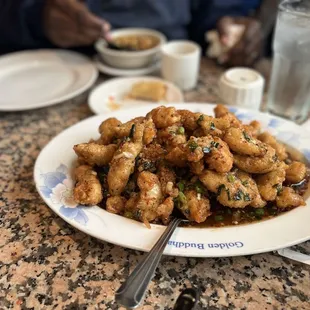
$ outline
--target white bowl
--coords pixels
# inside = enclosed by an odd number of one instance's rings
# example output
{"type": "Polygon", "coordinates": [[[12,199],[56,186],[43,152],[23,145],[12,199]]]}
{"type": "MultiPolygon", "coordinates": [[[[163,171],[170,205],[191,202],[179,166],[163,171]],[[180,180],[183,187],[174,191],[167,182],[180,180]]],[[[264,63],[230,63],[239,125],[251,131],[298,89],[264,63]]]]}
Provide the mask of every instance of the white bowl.
{"type": "Polygon", "coordinates": [[[159,43],[154,47],[146,50],[138,51],[121,51],[112,49],[107,47],[107,43],[105,40],[101,39],[96,42],[95,47],[101,58],[107,64],[116,68],[129,69],[133,69],[142,68],[148,66],[156,60],[160,55],[160,51],[161,47],[166,41],[166,37],[161,33],[157,31],[149,29],[141,28],[126,28],[112,31],[111,34],[112,39],[122,36],[133,35],[151,35],[159,39],[159,43]]]}

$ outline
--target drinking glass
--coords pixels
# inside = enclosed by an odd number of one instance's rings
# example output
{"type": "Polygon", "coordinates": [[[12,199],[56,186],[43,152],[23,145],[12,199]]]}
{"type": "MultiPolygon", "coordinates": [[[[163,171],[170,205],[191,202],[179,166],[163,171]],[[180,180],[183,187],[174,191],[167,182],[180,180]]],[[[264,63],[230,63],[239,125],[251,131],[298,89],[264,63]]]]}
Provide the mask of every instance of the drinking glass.
{"type": "Polygon", "coordinates": [[[268,103],[267,107],[269,111],[275,114],[292,120],[300,124],[307,119],[310,108],[310,0],[284,0],[279,5],[278,14],[273,45],[274,54],[272,72],[269,91],[268,103]]]}

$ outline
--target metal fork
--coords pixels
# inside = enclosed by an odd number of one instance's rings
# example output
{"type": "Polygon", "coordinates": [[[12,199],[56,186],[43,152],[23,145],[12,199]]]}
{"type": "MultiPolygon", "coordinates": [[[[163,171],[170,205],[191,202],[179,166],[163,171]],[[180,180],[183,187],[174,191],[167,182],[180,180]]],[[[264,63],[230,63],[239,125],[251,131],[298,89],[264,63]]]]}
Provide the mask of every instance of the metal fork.
{"type": "Polygon", "coordinates": [[[115,299],[119,304],[129,309],[133,309],[139,306],[143,299],[146,292],[148,286],[153,276],[158,265],[164,250],[171,236],[176,228],[181,222],[185,222],[185,220],[178,218],[174,218],[167,227],[162,235],[151,250],[142,260],[137,266],[127,279],[116,292],[115,299]]]}

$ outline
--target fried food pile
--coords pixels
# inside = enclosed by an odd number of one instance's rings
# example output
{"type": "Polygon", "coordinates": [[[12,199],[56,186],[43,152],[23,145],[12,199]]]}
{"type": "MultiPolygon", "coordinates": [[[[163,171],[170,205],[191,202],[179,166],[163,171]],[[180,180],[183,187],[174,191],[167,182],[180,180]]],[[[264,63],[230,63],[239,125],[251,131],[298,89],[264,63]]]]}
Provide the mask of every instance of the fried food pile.
{"type": "Polygon", "coordinates": [[[150,228],[149,222],[167,223],[174,209],[179,210],[188,220],[199,223],[205,222],[212,212],[210,198],[215,199],[220,205],[233,210],[249,207],[263,209],[271,201],[279,210],[306,205],[303,198],[290,184],[303,183],[308,172],[304,163],[288,159],[286,148],[267,132],[261,133],[259,122],[255,121],[245,125],[223,105],[219,105],[214,109],[215,117],[186,110],[177,110],[173,107],[161,106],[151,111],[144,117],[138,117],[124,124],[115,118],[109,118],[100,125],[99,130],[101,137],[97,140],[75,145],[74,150],[78,157],[78,165],[75,170],[76,184],[74,190],[74,197],[76,202],[83,205],[104,205],[107,211],[143,222],[150,228]]]}

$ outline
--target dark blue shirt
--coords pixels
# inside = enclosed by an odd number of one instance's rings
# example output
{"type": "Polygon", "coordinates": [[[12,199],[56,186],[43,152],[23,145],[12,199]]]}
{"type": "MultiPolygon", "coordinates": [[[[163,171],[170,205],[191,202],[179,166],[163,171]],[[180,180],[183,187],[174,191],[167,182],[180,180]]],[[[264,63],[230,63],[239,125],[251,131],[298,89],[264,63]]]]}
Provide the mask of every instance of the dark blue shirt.
{"type": "MultiPolygon", "coordinates": [[[[203,44],[205,31],[214,28],[219,18],[226,15],[233,16],[243,16],[248,15],[251,10],[255,10],[258,6],[261,0],[87,0],[86,2],[91,11],[110,22],[113,28],[128,27],[144,27],[156,29],[164,33],[170,39],[189,38],[203,44]]],[[[46,47],[53,47],[44,35],[42,20],[42,14],[45,0],[0,0],[0,53],[15,51],[15,50],[46,47]]]]}

